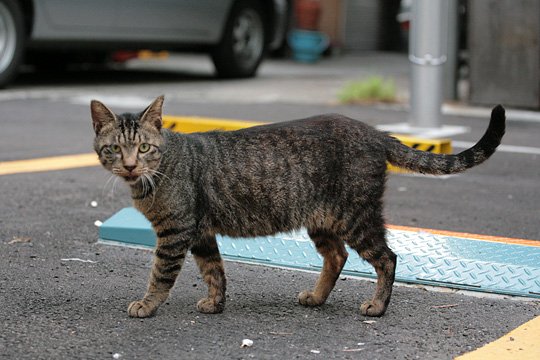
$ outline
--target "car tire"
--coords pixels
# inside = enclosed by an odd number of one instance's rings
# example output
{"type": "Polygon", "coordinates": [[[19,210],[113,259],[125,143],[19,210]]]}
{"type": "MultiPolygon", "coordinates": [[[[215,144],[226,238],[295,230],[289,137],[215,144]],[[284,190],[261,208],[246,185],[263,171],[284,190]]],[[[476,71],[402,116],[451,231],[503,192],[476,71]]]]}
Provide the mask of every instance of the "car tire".
{"type": "Polygon", "coordinates": [[[213,50],[211,54],[218,76],[222,78],[244,78],[254,76],[265,54],[266,46],[266,29],[264,21],[263,11],[257,1],[248,1],[240,0],[234,4],[226,24],[222,38],[220,42],[213,50]]]}
{"type": "Polygon", "coordinates": [[[15,76],[22,61],[25,39],[24,23],[23,16],[21,9],[15,1],[9,0],[0,0],[0,88],[5,87],[15,76]]]}

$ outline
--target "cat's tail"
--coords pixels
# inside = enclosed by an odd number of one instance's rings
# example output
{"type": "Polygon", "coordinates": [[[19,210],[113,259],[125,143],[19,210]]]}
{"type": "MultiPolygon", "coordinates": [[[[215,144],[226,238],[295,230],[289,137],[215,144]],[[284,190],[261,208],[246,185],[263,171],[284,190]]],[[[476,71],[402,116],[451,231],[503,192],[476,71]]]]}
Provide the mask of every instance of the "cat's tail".
{"type": "Polygon", "coordinates": [[[417,150],[404,145],[395,138],[388,144],[387,159],[391,164],[414,172],[438,175],[458,173],[480,164],[486,160],[493,154],[500,143],[505,131],[505,110],[501,105],[497,105],[492,111],[489,125],[483,137],[472,147],[460,153],[451,155],[447,154],[438,154],[417,150]]]}

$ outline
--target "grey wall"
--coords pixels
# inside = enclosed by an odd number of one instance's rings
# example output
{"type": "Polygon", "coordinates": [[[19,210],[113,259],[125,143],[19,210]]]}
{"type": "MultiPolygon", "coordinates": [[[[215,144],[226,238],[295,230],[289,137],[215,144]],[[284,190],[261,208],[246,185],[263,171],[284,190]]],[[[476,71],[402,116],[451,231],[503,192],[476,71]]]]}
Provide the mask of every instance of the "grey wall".
{"type": "Polygon", "coordinates": [[[469,27],[470,73],[470,99],[471,103],[490,105],[497,103],[519,107],[540,108],[540,0],[469,0],[469,27]]]}

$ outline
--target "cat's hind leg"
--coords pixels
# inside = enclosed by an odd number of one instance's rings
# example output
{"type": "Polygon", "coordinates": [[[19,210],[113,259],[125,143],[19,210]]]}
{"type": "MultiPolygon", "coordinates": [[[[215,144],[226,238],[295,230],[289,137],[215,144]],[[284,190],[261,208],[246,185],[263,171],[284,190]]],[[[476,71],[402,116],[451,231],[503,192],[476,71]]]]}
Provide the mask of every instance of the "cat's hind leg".
{"type": "Polygon", "coordinates": [[[182,267],[189,245],[195,233],[194,228],[190,227],[172,227],[157,232],[158,237],[149,281],[147,291],[142,300],[132,302],[128,307],[128,316],[142,318],[152,316],[160,305],[166,300],[182,267]]]}
{"type": "Polygon", "coordinates": [[[197,306],[198,311],[204,313],[221,313],[224,309],[225,303],[226,281],[223,264],[215,236],[207,236],[200,239],[191,249],[191,251],[198,266],[202,277],[208,286],[208,296],[198,301],[197,306]]]}
{"type": "Polygon", "coordinates": [[[397,257],[387,245],[385,237],[386,232],[382,216],[378,215],[371,220],[360,223],[353,223],[348,234],[345,239],[346,243],[352,248],[356,250],[360,256],[371,264],[375,268],[377,275],[376,291],[372,299],[363,303],[360,308],[362,315],[369,316],[382,316],[385,312],[390,301],[395,274],[397,257]]]}
{"type": "Polygon", "coordinates": [[[348,254],[345,249],[343,240],[339,238],[329,231],[314,229],[308,229],[308,233],[310,237],[315,244],[317,250],[323,257],[323,268],[314,288],[313,291],[303,291],[299,294],[298,299],[299,303],[305,306],[318,306],[324,304],[333,288],[347,259],[348,254]]]}

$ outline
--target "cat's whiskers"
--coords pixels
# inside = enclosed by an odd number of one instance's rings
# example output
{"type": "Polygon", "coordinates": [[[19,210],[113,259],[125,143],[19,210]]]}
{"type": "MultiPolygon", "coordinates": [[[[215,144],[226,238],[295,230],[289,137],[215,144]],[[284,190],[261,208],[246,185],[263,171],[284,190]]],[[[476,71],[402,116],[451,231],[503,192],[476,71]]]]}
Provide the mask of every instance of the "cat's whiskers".
{"type": "Polygon", "coordinates": [[[147,194],[148,192],[149,187],[147,183],[147,178],[145,173],[142,173],[140,177],[143,189],[142,188],[143,194],[147,194]]]}
{"type": "Polygon", "coordinates": [[[104,198],[107,187],[111,182],[112,180],[111,189],[106,196],[111,198],[115,196],[114,195],[118,179],[119,179],[120,170],[117,168],[112,167],[111,171],[112,175],[108,178],[104,185],[102,189],[102,198],[104,198]]]}
{"type": "Polygon", "coordinates": [[[113,199],[114,195],[118,182],[119,178],[120,177],[116,176],[113,182],[111,191],[110,195],[113,199]]]}
{"type": "MultiPolygon", "coordinates": [[[[105,192],[107,187],[111,182],[114,178],[118,178],[113,174],[109,176],[109,177],[105,183],[102,188],[101,198],[103,199],[105,196],[105,192]]],[[[114,182],[111,184],[114,185],[114,182]]]]}
{"type": "Polygon", "coordinates": [[[153,176],[155,176],[159,178],[160,180],[163,178],[167,178],[165,179],[171,180],[169,176],[168,176],[164,173],[157,170],[148,168],[149,169],[144,169],[148,172],[153,176]]]}

